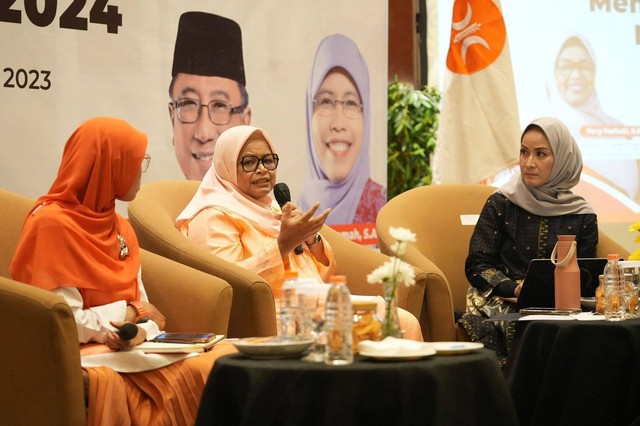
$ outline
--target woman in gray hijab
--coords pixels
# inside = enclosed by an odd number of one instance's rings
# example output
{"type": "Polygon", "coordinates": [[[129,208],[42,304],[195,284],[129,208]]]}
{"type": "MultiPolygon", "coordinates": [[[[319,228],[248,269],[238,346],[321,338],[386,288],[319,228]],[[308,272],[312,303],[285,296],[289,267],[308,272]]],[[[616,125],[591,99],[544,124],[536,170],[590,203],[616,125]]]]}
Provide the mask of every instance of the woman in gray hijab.
{"type": "Polygon", "coordinates": [[[482,322],[483,319],[511,312],[516,304],[512,303],[519,296],[523,279],[531,258],[550,258],[558,235],[576,234],[578,258],[595,257],[598,240],[597,217],[591,205],[581,197],[572,193],[571,189],[579,182],[582,169],[581,153],[576,142],[565,125],[555,118],[545,117],[532,121],[522,133],[518,172],[505,184],[489,197],[481,213],[470,242],[470,247],[465,266],[466,275],[471,285],[467,296],[467,312],[460,321],[473,340],[481,340],[487,346],[496,350],[500,359],[505,361],[512,334],[511,327],[505,322],[482,322]]]}

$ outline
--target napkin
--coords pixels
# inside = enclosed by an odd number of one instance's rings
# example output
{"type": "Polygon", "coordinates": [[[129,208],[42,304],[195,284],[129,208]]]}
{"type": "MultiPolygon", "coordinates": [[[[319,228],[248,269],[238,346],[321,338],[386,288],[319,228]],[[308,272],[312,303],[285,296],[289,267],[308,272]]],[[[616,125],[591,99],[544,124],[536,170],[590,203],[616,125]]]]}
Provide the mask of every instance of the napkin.
{"type": "Polygon", "coordinates": [[[361,354],[369,356],[408,356],[423,355],[432,348],[429,343],[391,337],[387,337],[381,341],[375,341],[367,340],[359,342],[358,349],[361,354]]]}
{"type": "Polygon", "coordinates": [[[158,354],[149,354],[137,350],[135,351],[122,351],[89,355],[81,357],[81,367],[98,367],[105,366],[110,367],[118,372],[125,373],[141,372],[156,369],[182,360],[192,356],[198,356],[198,353],[158,354]]]}

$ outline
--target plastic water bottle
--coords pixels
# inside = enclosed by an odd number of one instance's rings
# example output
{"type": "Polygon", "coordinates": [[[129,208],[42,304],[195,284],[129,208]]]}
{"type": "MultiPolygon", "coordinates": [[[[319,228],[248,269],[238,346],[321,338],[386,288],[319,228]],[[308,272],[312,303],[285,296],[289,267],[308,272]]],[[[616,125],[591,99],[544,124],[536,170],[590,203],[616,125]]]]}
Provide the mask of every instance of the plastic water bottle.
{"type": "Polygon", "coordinates": [[[285,340],[293,340],[298,333],[299,307],[297,291],[298,274],[297,271],[285,271],[285,279],[280,292],[280,321],[281,337],[285,340]]]}
{"type": "Polygon", "coordinates": [[[325,353],[324,360],[327,365],[344,365],[353,363],[353,315],[350,295],[345,276],[339,275],[331,277],[330,282],[331,286],[327,296],[325,321],[327,342],[325,348],[325,353]]]}
{"type": "Polygon", "coordinates": [[[605,266],[603,273],[604,287],[604,300],[605,310],[604,308],[605,319],[609,321],[621,321],[625,319],[626,309],[626,305],[624,285],[624,274],[619,261],[619,254],[608,254],[607,257],[608,262],[605,266]]]}

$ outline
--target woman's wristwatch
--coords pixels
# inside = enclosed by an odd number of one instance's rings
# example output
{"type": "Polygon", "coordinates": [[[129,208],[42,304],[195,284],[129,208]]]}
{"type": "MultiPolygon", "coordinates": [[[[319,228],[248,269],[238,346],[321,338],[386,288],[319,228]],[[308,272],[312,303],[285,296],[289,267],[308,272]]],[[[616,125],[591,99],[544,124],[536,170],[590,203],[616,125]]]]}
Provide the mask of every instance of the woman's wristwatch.
{"type": "Polygon", "coordinates": [[[132,322],[136,324],[144,323],[148,321],[149,320],[148,315],[148,313],[141,302],[139,301],[133,301],[128,303],[128,305],[133,307],[137,314],[135,318],[132,322]]]}
{"type": "Polygon", "coordinates": [[[307,247],[311,247],[321,242],[322,240],[322,238],[320,234],[318,234],[320,233],[316,234],[314,242],[311,243],[311,244],[304,242],[306,243],[307,247]]]}

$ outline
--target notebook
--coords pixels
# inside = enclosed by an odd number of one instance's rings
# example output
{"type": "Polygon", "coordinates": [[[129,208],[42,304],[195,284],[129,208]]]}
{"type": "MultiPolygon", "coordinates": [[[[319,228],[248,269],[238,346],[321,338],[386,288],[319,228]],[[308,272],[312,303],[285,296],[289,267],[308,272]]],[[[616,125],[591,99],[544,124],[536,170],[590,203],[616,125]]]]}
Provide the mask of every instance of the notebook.
{"type": "MultiPolygon", "coordinates": [[[[516,304],[516,310],[533,307],[550,308],[555,308],[554,277],[555,265],[548,259],[532,259],[526,272],[523,286],[520,295],[516,304]]],[[[581,293],[581,297],[594,297],[596,288],[599,285],[598,276],[601,275],[607,262],[607,258],[578,258],[578,265],[580,269],[581,293]]]]}

